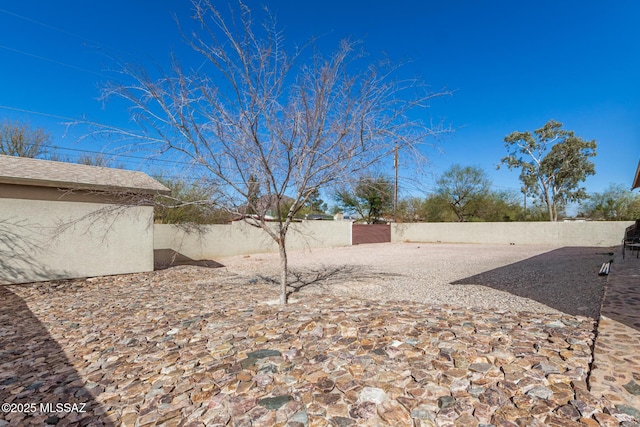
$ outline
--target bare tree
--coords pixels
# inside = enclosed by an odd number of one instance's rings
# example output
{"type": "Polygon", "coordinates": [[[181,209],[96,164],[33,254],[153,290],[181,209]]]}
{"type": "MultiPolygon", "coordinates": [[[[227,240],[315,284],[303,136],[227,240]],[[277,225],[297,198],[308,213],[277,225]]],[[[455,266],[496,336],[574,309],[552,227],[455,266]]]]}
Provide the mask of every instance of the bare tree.
{"type": "Polygon", "coordinates": [[[237,8],[230,7],[227,19],[209,0],[193,1],[199,32],[185,35],[191,47],[206,60],[197,70],[186,70],[174,60],[171,71],[155,79],[145,68],[125,67],[123,77],[131,80],[131,84],[115,84],[106,88],[104,96],[123,98],[132,104],[132,118],[140,125],[141,134],[122,133],[126,136],[134,136],[165,151],[180,153],[206,172],[208,176],[225,194],[224,206],[237,211],[256,212],[244,218],[264,230],[278,245],[281,265],[280,286],[280,303],[286,304],[288,295],[286,237],[294,216],[319,189],[335,182],[345,181],[393,153],[396,143],[407,152],[420,153],[419,146],[441,130],[416,119],[409,111],[428,107],[428,101],[445,93],[432,91],[417,79],[393,80],[397,66],[387,61],[376,64],[364,62],[358,43],[343,41],[332,55],[326,56],[309,46],[299,49],[287,49],[282,34],[266,10],[263,25],[256,25],[251,10],[241,2],[237,8]],[[256,188],[271,202],[251,206],[256,188]],[[266,221],[266,208],[275,208],[275,222],[266,221]]]}
{"type": "Polygon", "coordinates": [[[14,156],[34,158],[46,154],[46,146],[50,140],[50,136],[43,129],[39,128],[34,129],[25,122],[11,121],[5,119],[0,126],[0,154],[14,156]]]}

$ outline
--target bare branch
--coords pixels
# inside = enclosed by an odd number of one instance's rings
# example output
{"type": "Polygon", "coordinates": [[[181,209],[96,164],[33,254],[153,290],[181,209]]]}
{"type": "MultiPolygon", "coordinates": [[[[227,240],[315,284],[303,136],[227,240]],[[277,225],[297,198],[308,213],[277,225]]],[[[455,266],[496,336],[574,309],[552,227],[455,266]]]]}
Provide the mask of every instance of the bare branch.
{"type": "Polygon", "coordinates": [[[286,234],[296,214],[316,191],[336,182],[345,182],[389,157],[397,145],[420,160],[424,154],[421,149],[433,137],[449,129],[430,126],[417,119],[416,110],[426,109],[434,98],[449,94],[445,91],[434,91],[416,79],[393,79],[399,68],[388,61],[364,65],[359,43],[344,40],[333,54],[326,55],[307,49],[287,49],[283,34],[268,11],[263,25],[256,25],[253,12],[244,2],[224,13],[208,0],[194,1],[195,19],[201,31],[184,35],[190,45],[205,60],[196,70],[187,70],[174,61],[170,73],[154,80],[147,71],[138,67],[128,67],[123,70],[131,84],[117,83],[106,88],[103,96],[120,98],[130,103],[132,117],[141,128],[140,134],[124,132],[120,136],[143,141],[161,152],[180,153],[207,171],[209,180],[226,194],[225,201],[235,201],[235,210],[253,224],[261,227],[278,243],[285,270],[282,276],[286,282],[286,234]],[[254,184],[261,188],[269,203],[248,202],[254,184]],[[269,209],[274,212],[275,224],[266,221],[269,209]]]}

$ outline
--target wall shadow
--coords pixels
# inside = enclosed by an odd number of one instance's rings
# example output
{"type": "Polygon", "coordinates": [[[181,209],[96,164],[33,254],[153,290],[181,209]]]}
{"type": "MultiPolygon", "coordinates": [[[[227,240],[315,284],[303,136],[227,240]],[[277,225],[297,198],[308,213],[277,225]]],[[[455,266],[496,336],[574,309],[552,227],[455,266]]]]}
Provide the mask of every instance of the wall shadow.
{"type": "Polygon", "coordinates": [[[213,268],[225,267],[225,266],[213,260],[194,260],[178,252],[171,249],[154,249],[154,270],[161,270],[176,266],[186,265],[213,268]]]}
{"type": "Polygon", "coordinates": [[[612,249],[599,247],[563,247],[508,265],[452,282],[451,285],[472,285],[485,286],[521,297],[530,299],[567,314],[586,316],[598,319],[606,281],[606,277],[597,275],[603,263],[610,261],[613,257],[612,249]]]}
{"type": "Polygon", "coordinates": [[[74,420],[69,425],[92,425],[109,427],[114,426],[109,420],[100,419],[100,415],[104,412],[92,393],[101,393],[100,387],[90,390],[83,386],[84,382],[72,364],[67,358],[62,348],[48,332],[46,328],[30,310],[26,303],[18,296],[10,290],[10,286],[0,285],[0,404],[35,404],[36,411],[32,413],[0,411],[0,420],[4,419],[15,425],[34,425],[59,424],[57,422],[74,420]],[[55,404],[78,404],[66,407],[75,411],[68,412],[63,409],[62,413],[55,411],[55,404]]]}

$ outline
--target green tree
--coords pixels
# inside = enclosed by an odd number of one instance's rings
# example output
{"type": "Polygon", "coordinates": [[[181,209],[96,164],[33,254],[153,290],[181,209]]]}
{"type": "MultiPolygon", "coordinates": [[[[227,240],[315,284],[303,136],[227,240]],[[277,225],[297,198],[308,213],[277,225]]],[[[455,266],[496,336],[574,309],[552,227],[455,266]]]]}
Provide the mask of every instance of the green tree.
{"type": "Polygon", "coordinates": [[[518,194],[513,192],[505,191],[491,191],[478,201],[479,208],[476,214],[479,220],[490,222],[504,222],[522,220],[524,217],[520,203],[518,194]]]}
{"type": "Polygon", "coordinates": [[[425,201],[425,208],[428,222],[454,222],[459,220],[451,208],[446,197],[435,193],[428,195],[425,201]]]}
{"type": "Polygon", "coordinates": [[[588,141],[576,136],[573,131],[562,130],[562,123],[551,120],[542,127],[532,132],[514,132],[506,136],[504,140],[508,155],[501,160],[501,164],[505,164],[510,169],[521,169],[520,178],[524,186],[526,194],[539,197],[547,207],[548,216],[550,221],[557,221],[559,211],[569,202],[579,202],[587,197],[586,190],[579,185],[589,176],[595,174],[595,165],[588,159],[596,155],[596,140],[588,141]]]}
{"type": "Polygon", "coordinates": [[[427,207],[424,199],[417,197],[406,197],[408,198],[403,198],[398,201],[398,205],[396,211],[396,221],[401,222],[420,222],[427,221],[428,219],[427,207]]]}
{"type": "Polygon", "coordinates": [[[326,203],[321,199],[319,190],[317,188],[310,196],[305,206],[306,214],[322,214],[326,212],[328,208],[326,203]]]}
{"type": "Polygon", "coordinates": [[[44,156],[47,152],[47,146],[50,141],[50,135],[41,128],[33,128],[26,123],[17,121],[9,121],[6,118],[0,126],[0,154],[4,155],[34,158],[44,156]]]}
{"type": "Polygon", "coordinates": [[[608,188],[601,193],[595,193],[582,205],[583,214],[588,217],[595,220],[618,221],[640,219],[640,194],[633,192],[623,185],[619,184],[610,184],[608,188]]]}
{"type": "Polygon", "coordinates": [[[445,200],[459,222],[467,221],[472,217],[478,217],[481,210],[483,201],[490,192],[491,182],[487,176],[485,171],[480,168],[471,166],[463,167],[457,164],[452,166],[436,181],[437,187],[436,192],[441,198],[445,200]]]}
{"type": "Polygon", "coordinates": [[[250,215],[255,215],[263,211],[259,205],[260,200],[260,184],[256,175],[254,174],[250,174],[247,183],[247,206],[246,213],[250,215]]]}
{"type": "Polygon", "coordinates": [[[394,190],[393,185],[390,180],[383,176],[371,175],[363,175],[355,184],[355,188],[350,188],[340,189],[336,191],[335,197],[338,204],[345,212],[356,214],[360,217],[360,221],[370,224],[385,222],[384,217],[392,212],[393,206],[393,196],[394,190]]]}
{"type": "Polygon", "coordinates": [[[183,179],[167,178],[161,175],[153,177],[171,190],[171,195],[162,195],[156,196],[154,207],[154,218],[156,223],[165,224],[209,224],[227,222],[233,218],[226,209],[216,207],[216,187],[203,181],[197,182],[189,182],[183,179]]]}

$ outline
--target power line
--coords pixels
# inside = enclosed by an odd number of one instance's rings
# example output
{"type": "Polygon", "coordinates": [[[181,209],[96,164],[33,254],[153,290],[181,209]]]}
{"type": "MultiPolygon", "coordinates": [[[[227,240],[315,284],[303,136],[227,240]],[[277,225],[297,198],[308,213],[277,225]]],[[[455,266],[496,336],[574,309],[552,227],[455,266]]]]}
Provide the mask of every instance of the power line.
{"type": "Polygon", "coordinates": [[[150,157],[140,156],[109,152],[89,150],[72,148],[61,147],[54,145],[43,145],[43,147],[56,149],[57,150],[63,150],[79,152],[94,154],[98,154],[108,156],[121,157],[133,159],[149,161],[154,162],[162,162],[176,164],[180,164],[192,166],[196,166],[198,164],[194,162],[178,161],[179,160],[160,159],[155,159],[150,157]]]}
{"type": "Polygon", "coordinates": [[[84,37],[45,23],[35,20],[31,18],[20,15],[14,12],[8,11],[4,9],[0,9],[0,13],[2,13],[13,16],[26,21],[48,28],[53,30],[79,39],[86,42],[91,40],[84,37]]]}
{"type": "Polygon", "coordinates": [[[112,77],[106,75],[95,71],[90,70],[70,64],[49,58],[44,57],[39,55],[27,52],[17,49],[2,45],[0,45],[0,49],[4,49],[10,51],[52,63],[66,67],[79,71],[96,75],[105,78],[111,79],[112,77]]]}
{"type": "Polygon", "coordinates": [[[62,116],[30,110],[20,108],[1,105],[0,104],[0,109],[3,109],[13,111],[26,113],[31,114],[39,115],[47,117],[55,118],[63,120],[67,120],[73,122],[77,121],[77,119],[74,119],[62,116]]]}

